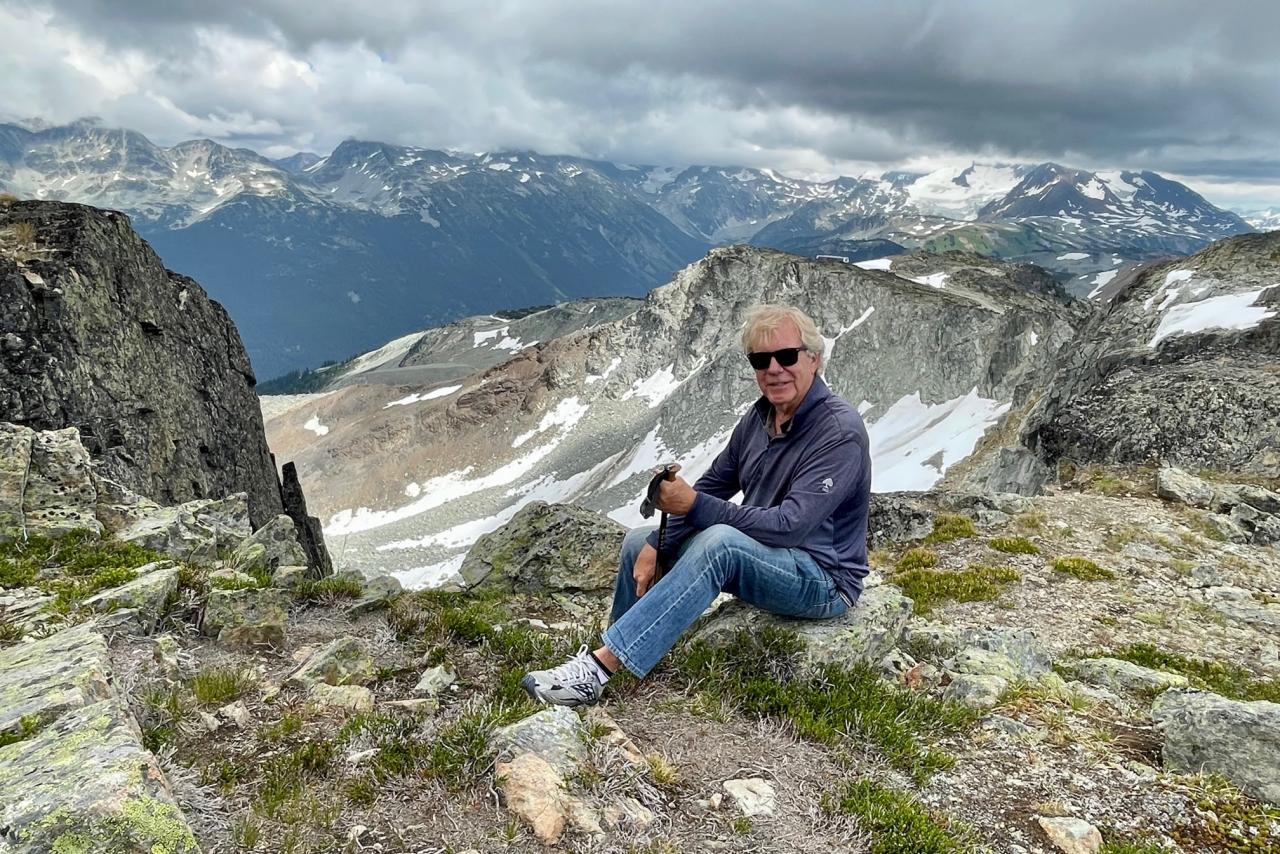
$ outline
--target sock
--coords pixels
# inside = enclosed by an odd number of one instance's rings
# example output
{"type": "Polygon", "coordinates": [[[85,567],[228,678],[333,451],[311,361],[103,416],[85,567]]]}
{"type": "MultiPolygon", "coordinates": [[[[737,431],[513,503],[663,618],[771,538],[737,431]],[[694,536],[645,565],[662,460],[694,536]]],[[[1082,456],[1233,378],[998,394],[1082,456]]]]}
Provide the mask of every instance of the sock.
{"type": "Polygon", "coordinates": [[[589,656],[595,665],[597,670],[597,679],[602,686],[607,683],[613,674],[600,660],[593,652],[588,652],[589,656]]]}

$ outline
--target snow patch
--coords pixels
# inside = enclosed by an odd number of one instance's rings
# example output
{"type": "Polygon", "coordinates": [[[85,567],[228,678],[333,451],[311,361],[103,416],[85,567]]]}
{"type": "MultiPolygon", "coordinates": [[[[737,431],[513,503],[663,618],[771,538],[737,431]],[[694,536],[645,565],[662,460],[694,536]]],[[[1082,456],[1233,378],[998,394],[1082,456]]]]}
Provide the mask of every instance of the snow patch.
{"type": "Polygon", "coordinates": [[[534,346],[539,342],[535,340],[523,344],[519,339],[506,336],[498,343],[493,346],[493,350],[509,350],[514,352],[534,346]]]}
{"type": "Polygon", "coordinates": [[[537,427],[517,437],[512,443],[513,448],[520,447],[533,437],[554,427],[559,427],[566,431],[572,429],[588,410],[588,406],[580,403],[578,397],[574,396],[561,400],[554,409],[544,415],[537,427]]]}
{"type": "Polygon", "coordinates": [[[945,473],[947,468],[970,454],[983,435],[1010,408],[1010,404],[980,397],[975,387],[969,394],[944,403],[924,405],[918,392],[896,401],[884,415],[868,426],[873,464],[873,489],[878,492],[929,490],[945,473]]]}
{"type": "Polygon", "coordinates": [[[348,376],[364,372],[401,357],[422,337],[423,332],[416,332],[391,341],[379,348],[357,357],[342,376],[348,376]]]}
{"type": "Polygon", "coordinates": [[[1275,311],[1253,305],[1261,294],[1273,285],[1252,291],[1219,296],[1174,306],[1163,315],[1156,331],[1148,346],[1154,348],[1164,339],[1174,335],[1194,333],[1212,329],[1246,330],[1276,315],[1275,311]]]}
{"type": "Polygon", "coordinates": [[[465,552],[439,563],[393,572],[392,576],[399,580],[403,588],[407,590],[415,590],[428,589],[441,586],[455,577],[459,571],[466,556],[465,552]]]}
{"type": "Polygon", "coordinates": [[[510,326],[503,326],[494,329],[475,332],[473,335],[473,347],[479,347],[483,345],[487,342],[499,336],[506,336],[510,326]]]}
{"type": "Polygon", "coordinates": [[[891,267],[893,259],[891,256],[884,258],[874,259],[857,262],[854,265],[863,269],[888,271],[891,267]]]}
{"type": "Polygon", "coordinates": [[[1085,260],[1090,257],[1087,253],[1073,252],[1056,257],[1058,261],[1070,261],[1085,260]]]}
{"type": "Polygon", "coordinates": [[[603,373],[599,375],[589,375],[584,378],[584,384],[590,384],[607,379],[617,368],[621,363],[621,358],[615,357],[610,363],[603,373]]]}
{"type": "Polygon", "coordinates": [[[384,405],[384,409],[399,405],[408,405],[419,402],[447,396],[461,389],[463,385],[454,385],[435,389],[424,393],[413,393],[408,396],[384,405]]]}
{"type": "Polygon", "coordinates": [[[1115,278],[1119,271],[1116,270],[1099,272],[1093,281],[1094,288],[1087,296],[1091,299],[1095,297],[1115,278]]]}
{"type": "Polygon", "coordinates": [[[949,273],[941,272],[920,277],[911,277],[911,281],[933,287],[937,289],[945,289],[945,283],[949,277],[949,273]]]}
{"type": "Polygon", "coordinates": [[[325,436],[329,431],[329,427],[322,424],[317,415],[314,415],[302,426],[307,430],[314,432],[318,436],[325,436]]]}
{"type": "Polygon", "coordinates": [[[644,379],[635,381],[627,392],[622,395],[622,400],[626,400],[636,397],[641,397],[647,400],[650,408],[656,407],[679,387],[680,381],[675,378],[674,371],[674,364],[670,364],[644,379]]]}

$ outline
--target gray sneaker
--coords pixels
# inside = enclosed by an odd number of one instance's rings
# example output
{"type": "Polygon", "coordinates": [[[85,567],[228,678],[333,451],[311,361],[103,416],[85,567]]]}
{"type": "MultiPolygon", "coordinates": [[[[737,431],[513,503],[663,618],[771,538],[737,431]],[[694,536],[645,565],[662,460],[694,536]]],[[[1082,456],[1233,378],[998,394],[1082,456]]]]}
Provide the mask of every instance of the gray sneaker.
{"type": "Polygon", "coordinates": [[[563,664],[550,669],[530,672],[523,677],[521,685],[534,699],[542,703],[569,706],[593,705],[599,702],[604,688],[597,675],[598,668],[584,644],[575,655],[563,664]]]}

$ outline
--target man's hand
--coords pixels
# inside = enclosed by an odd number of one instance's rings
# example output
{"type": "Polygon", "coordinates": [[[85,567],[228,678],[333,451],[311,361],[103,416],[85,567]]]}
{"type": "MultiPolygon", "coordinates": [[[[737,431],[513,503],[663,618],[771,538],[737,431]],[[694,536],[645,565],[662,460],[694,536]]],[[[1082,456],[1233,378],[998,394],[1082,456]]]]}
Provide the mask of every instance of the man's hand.
{"type": "Polygon", "coordinates": [[[655,582],[657,574],[657,561],[658,553],[654,547],[646,543],[642,548],[637,557],[633,566],[633,575],[636,585],[636,594],[638,598],[643,596],[655,582]]]}
{"type": "MultiPolygon", "coordinates": [[[[669,479],[662,481],[659,488],[659,494],[654,504],[659,510],[676,515],[686,515],[692,508],[697,496],[696,491],[682,478],[675,476],[669,479]]],[[[673,472],[679,470],[679,465],[672,465],[673,472]]]]}

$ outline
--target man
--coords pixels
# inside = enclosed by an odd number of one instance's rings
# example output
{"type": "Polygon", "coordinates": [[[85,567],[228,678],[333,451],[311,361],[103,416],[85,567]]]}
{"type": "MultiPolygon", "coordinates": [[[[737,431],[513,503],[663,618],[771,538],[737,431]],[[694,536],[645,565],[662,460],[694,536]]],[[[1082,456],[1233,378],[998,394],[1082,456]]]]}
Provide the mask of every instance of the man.
{"type": "Polygon", "coordinates": [[[521,684],[537,701],[572,706],[597,703],[610,676],[623,666],[642,679],[723,590],[769,612],[796,618],[824,618],[842,615],[859,597],[867,570],[866,535],[871,473],[866,429],[856,409],[832,393],[820,376],[824,342],[813,321],[796,308],[767,305],[752,310],[743,327],[742,344],[763,395],[738,423],[728,445],[692,487],[680,477],[662,482],[656,505],[672,517],[659,556],[656,528],[633,529],[623,541],[610,625],[600,647],[588,653],[586,645],[564,665],[527,674],[521,684]],[[655,582],[659,557],[669,571],[655,582]],[[741,507],[728,501],[741,490],[741,507]]]}

